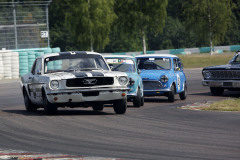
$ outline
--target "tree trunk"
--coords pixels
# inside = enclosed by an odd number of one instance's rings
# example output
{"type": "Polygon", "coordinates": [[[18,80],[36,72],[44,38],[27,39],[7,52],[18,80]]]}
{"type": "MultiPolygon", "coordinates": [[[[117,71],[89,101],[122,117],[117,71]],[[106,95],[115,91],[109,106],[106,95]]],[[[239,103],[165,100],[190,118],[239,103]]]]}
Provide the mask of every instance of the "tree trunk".
{"type": "Polygon", "coordinates": [[[211,21],[212,23],[211,16],[211,11],[210,13],[211,8],[209,6],[208,11],[209,25],[209,33],[210,47],[210,54],[213,55],[213,47],[212,34],[212,26],[211,21]]]}
{"type": "Polygon", "coordinates": [[[90,4],[90,0],[88,0],[88,5],[89,9],[88,7],[89,10],[88,15],[89,19],[89,23],[90,35],[90,48],[91,52],[95,51],[93,49],[93,42],[92,33],[92,29],[90,24],[91,22],[90,23],[91,19],[90,14],[90,9],[91,5],[90,4]]]}
{"type": "Polygon", "coordinates": [[[144,31],[142,35],[143,47],[143,54],[146,54],[146,45],[145,34],[144,31]]]}

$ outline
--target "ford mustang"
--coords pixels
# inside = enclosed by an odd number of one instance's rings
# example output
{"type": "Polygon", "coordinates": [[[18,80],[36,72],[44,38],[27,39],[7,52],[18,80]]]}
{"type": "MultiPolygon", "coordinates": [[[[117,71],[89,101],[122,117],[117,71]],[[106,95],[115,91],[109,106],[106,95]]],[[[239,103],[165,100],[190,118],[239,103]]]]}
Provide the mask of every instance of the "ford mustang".
{"type": "Polygon", "coordinates": [[[116,114],[125,114],[127,107],[127,93],[129,89],[127,86],[129,82],[127,74],[123,72],[111,71],[101,54],[93,52],[78,51],[74,52],[64,52],[48,54],[43,55],[37,58],[33,64],[31,72],[21,77],[21,87],[24,98],[26,111],[36,111],[37,109],[42,107],[47,114],[56,114],[58,107],[92,107],[94,111],[102,111],[104,107],[104,104],[113,104],[113,107],[116,114]]]}

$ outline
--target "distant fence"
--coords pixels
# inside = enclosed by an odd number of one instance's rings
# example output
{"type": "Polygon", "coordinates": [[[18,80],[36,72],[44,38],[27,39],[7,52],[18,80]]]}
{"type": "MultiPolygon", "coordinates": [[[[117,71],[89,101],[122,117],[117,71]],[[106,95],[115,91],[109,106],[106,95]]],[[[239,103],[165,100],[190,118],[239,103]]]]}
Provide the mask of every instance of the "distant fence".
{"type": "MultiPolygon", "coordinates": [[[[151,51],[147,51],[146,55],[147,54],[166,54],[183,55],[188,54],[205,53],[209,53],[210,51],[210,47],[202,47],[200,48],[193,48],[177,49],[163,50],[151,51]]],[[[228,51],[232,52],[240,50],[240,45],[234,45],[230,46],[215,46],[213,49],[214,52],[220,54],[226,51],[228,51]]],[[[129,55],[134,56],[143,54],[143,52],[118,52],[114,53],[110,53],[110,54],[119,55],[129,55]]]]}
{"type": "Polygon", "coordinates": [[[31,48],[40,48],[49,47],[49,35],[48,12],[48,6],[52,0],[30,0],[26,1],[14,0],[7,0],[9,1],[0,2],[0,49],[5,48],[8,50],[16,49],[31,48]]]}

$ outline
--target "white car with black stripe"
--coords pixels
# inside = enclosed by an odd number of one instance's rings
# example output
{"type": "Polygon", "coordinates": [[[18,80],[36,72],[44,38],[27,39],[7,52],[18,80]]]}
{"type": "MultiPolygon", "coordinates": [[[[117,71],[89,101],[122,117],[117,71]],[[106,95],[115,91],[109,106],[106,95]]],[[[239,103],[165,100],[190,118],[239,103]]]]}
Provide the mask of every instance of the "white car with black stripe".
{"type": "Polygon", "coordinates": [[[27,111],[35,111],[39,108],[44,108],[45,114],[56,114],[58,107],[92,107],[94,111],[102,111],[104,107],[104,104],[113,104],[113,107],[116,114],[123,114],[126,112],[127,104],[126,97],[129,90],[127,86],[129,81],[127,74],[123,72],[111,71],[101,54],[93,52],[78,51],[74,52],[65,52],[46,54],[37,58],[33,64],[31,72],[21,77],[21,87],[24,98],[25,106],[27,111]]]}

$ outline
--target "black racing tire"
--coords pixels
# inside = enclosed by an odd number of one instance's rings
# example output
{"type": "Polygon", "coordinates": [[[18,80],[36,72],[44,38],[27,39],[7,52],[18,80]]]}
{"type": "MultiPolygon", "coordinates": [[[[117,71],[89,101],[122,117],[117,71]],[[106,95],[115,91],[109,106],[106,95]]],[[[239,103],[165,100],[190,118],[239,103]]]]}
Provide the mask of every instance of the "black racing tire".
{"type": "Polygon", "coordinates": [[[173,84],[171,87],[171,90],[168,94],[168,101],[172,103],[175,101],[175,87],[173,84]]]}
{"type": "Polygon", "coordinates": [[[187,87],[186,82],[184,86],[184,91],[183,92],[179,94],[181,100],[185,100],[187,97],[187,87]]]}
{"type": "Polygon", "coordinates": [[[144,96],[142,96],[141,99],[141,106],[144,106],[144,96]]]}
{"type": "Polygon", "coordinates": [[[224,88],[216,87],[210,87],[210,90],[213,96],[221,96],[224,92],[224,88]]]}
{"type": "Polygon", "coordinates": [[[102,111],[104,107],[104,104],[98,103],[100,104],[96,104],[92,106],[92,109],[95,111],[102,111]]]}
{"type": "Polygon", "coordinates": [[[57,109],[56,105],[53,104],[49,102],[47,98],[45,93],[43,93],[43,102],[44,110],[47,115],[53,115],[57,113],[57,109]]]}
{"type": "Polygon", "coordinates": [[[124,114],[126,112],[127,106],[127,100],[125,99],[120,99],[122,100],[118,100],[113,103],[113,107],[116,114],[124,114]]]}
{"type": "Polygon", "coordinates": [[[38,108],[33,104],[29,98],[29,97],[26,90],[24,88],[23,92],[24,100],[25,107],[28,112],[32,112],[37,111],[38,108]]]}
{"type": "Polygon", "coordinates": [[[141,105],[141,95],[139,87],[137,93],[137,94],[133,99],[133,104],[135,108],[136,106],[138,109],[141,105]]]}

